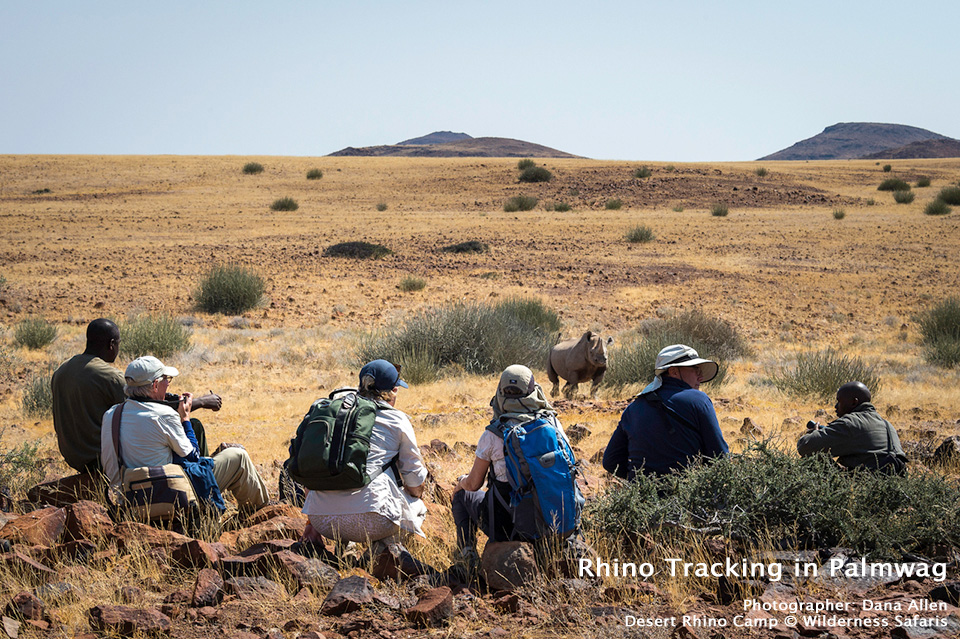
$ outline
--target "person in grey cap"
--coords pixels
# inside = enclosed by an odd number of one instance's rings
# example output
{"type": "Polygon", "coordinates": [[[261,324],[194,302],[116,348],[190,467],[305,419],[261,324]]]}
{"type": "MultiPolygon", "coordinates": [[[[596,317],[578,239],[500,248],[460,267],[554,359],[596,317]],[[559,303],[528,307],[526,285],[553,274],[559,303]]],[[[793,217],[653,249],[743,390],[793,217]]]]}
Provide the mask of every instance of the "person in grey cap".
{"type": "MultiPolygon", "coordinates": [[[[155,357],[145,356],[134,360],[126,367],[124,392],[127,398],[124,403],[114,406],[104,414],[101,427],[101,456],[104,473],[114,487],[121,484],[120,467],[112,436],[112,421],[114,412],[123,406],[119,433],[124,467],[131,468],[166,465],[174,462],[174,456],[195,462],[199,460],[198,444],[190,420],[193,399],[191,393],[184,393],[175,409],[165,402],[165,395],[172,379],[180,374],[176,368],[165,365],[155,357]]],[[[222,450],[213,456],[213,474],[219,489],[231,491],[240,506],[250,511],[268,503],[268,491],[245,449],[235,446],[222,450]]]]}
{"type": "Polygon", "coordinates": [[[655,365],[655,378],[626,409],[604,452],[602,464],[607,471],[619,477],[628,479],[640,472],[654,476],[666,474],[685,467],[698,457],[719,457],[728,453],[728,447],[723,437],[712,402],[706,394],[699,390],[701,384],[714,378],[719,370],[716,362],[698,357],[697,350],[678,343],[662,349],[657,357],[655,365]]]}

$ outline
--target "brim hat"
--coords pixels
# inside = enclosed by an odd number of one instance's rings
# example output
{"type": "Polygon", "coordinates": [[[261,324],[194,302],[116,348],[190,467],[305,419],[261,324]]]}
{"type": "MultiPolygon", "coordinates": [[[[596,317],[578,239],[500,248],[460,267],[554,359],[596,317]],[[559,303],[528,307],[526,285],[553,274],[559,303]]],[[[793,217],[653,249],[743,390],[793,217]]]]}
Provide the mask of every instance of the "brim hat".
{"type": "Polygon", "coordinates": [[[170,366],[165,366],[158,358],[151,356],[143,356],[132,361],[127,367],[124,374],[126,385],[129,388],[136,388],[150,385],[155,381],[165,376],[170,377],[175,377],[179,375],[179,371],[175,368],[170,366]]]}
{"type": "Polygon", "coordinates": [[[641,395],[658,389],[662,384],[661,377],[669,368],[682,367],[701,366],[702,382],[708,382],[716,377],[718,373],[718,364],[711,360],[700,358],[696,350],[683,344],[676,344],[663,348],[658,354],[655,364],[655,380],[644,389],[641,395]]]}
{"type": "Polygon", "coordinates": [[[406,382],[400,379],[400,367],[394,365],[387,360],[379,359],[367,363],[361,370],[359,374],[361,389],[373,388],[379,391],[386,391],[391,390],[396,387],[409,388],[406,382]]]}

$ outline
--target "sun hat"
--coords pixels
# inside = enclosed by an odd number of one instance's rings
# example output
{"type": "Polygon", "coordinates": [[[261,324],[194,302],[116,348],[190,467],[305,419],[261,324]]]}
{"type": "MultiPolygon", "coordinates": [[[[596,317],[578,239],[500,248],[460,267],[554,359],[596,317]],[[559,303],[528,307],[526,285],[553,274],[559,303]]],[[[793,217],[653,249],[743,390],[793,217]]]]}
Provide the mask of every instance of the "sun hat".
{"type": "Polygon", "coordinates": [[[658,354],[655,364],[655,380],[644,389],[641,394],[645,394],[657,390],[662,384],[661,375],[671,367],[682,367],[701,366],[702,381],[707,382],[713,379],[718,373],[718,364],[711,360],[700,358],[696,350],[683,344],[676,344],[663,348],[658,354]]]}
{"type": "Polygon", "coordinates": [[[504,370],[501,376],[498,388],[499,393],[506,397],[524,397],[530,395],[536,387],[536,385],[532,371],[524,365],[511,365],[504,370]]]}
{"type": "Polygon", "coordinates": [[[378,359],[370,362],[363,366],[359,374],[361,389],[372,387],[379,391],[391,390],[396,387],[410,388],[405,381],[400,379],[399,367],[394,366],[393,364],[383,359],[378,359]],[[371,381],[364,381],[367,377],[371,381]]]}
{"type": "Polygon", "coordinates": [[[132,361],[127,367],[124,374],[126,386],[130,388],[135,388],[149,385],[164,376],[173,377],[179,375],[179,371],[175,367],[165,366],[158,358],[151,356],[142,356],[132,361]]]}

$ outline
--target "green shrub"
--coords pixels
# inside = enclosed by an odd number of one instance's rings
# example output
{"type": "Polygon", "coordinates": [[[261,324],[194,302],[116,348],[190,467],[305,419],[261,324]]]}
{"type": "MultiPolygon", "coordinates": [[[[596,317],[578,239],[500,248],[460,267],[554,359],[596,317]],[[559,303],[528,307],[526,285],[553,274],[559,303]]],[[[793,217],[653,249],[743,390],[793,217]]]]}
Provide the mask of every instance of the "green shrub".
{"type": "Polygon", "coordinates": [[[276,211],[295,211],[299,208],[297,203],[293,198],[287,197],[276,199],[271,205],[271,210],[276,211]]]}
{"type": "Polygon", "coordinates": [[[383,245],[371,243],[364,241],[350,241],[329,246],[323,252],[324,257],[341,257],[359,259],[380,259],[388,255],[393,254],[393,251],[383,245]]]}
{"type": "Polygon", "coordinates": [[[357,351],[358,362],[381,358],[403,365],[403,379],[413,383],[422,383],[458,371],[479,374],[498,374],[508,365],[517,363],[536,368],[542,367],[551,348],[555,343],[560,325],[559,316],[536,299],[507,299],[498,304],[460,303],[421,311],[402,324],[391,326],[363,336],[357,351]]]}
{"type": "Polygon", "coordinates": [[[404,277],[400,280],[399,289],[403,292],[410,292],[419,291],[425,288],[426,284],[426,280],[420,277],[409,275],[404,277]]]}
{"type": "Polygon", "coordinates": [[[948,204],[953,205],[960,205],[960,187],[944,187],[936,198],[948,204]]]}
{"type": "Polygon", "coordinates": [[[263,165],[257,162],[249,162],[244,165],[242,170],[244,174],[257,174],[262,173],[264,169],[263,165]]]}
{"type": "Polygon", "coordinates": [[[642,225],[637,225],[628,230],[626,234],[626,239],[632,243],[646,243],[652,241],[655,237],[653,230],[650,227],[642,225]]]}
{"type": "Polygon", "coordinates": [[[537,197],[522,195],[510,197],[503,207],[504,212],[528,211],[533,209],[536,205],[538,201],[537,197]]]}
{"type": "Polygon", "coordinates": [[[459,254],[472,253],[484,253],[489,252],[489,245],[485,243],[475,240],[471,240],[455,244],[446,246],[441,249],[443,252],[459,254]]]}
{"type": "Polygon", "coordinates": [[[622,200],[618,198],[613,198],[607,200],[605,204],[605,210],[618,210],[622,208],[623,204],[622,200]]]}
{"type": "Polygon", "coordinates": [[[544,167],[538,166],[534,166],[523,169],[519,177],[520,182],[528,183],[549,182],[553,176],[551,172],[544,167]]]}
{"type": "Polygon", "coordinates": [[[931,184],[931,179],[926,176],[919,176],[916,183],[916,187],[920,188],[929,187],[931,184]]]}
{"type": "Polygon", "coordinates": [[[915,194],[911,191],[894,191],[893,194],[895,202],[899,204],[908,204],[913,202],[915,198],[915,194]]]}
{"type": "Polygon", "coordinates": [[[187,350],[190,345],[191,331],[171,316],[164,314],[157,315],[143,314],[135,317],[119,326],[121,335],[120,352],[125,359],[132,359],[146,355],[152,355],[162,360],[178,352],[187,350]]]}
{"type": "Polygon", "coordinates": [[[673,211],[679,213],[684,211],[685,210],[683,206],[678,204],[672,208],[673,211]]]}
{"type": "Polygon", "coordinates": [[[654,479],[642,475],[603,494],[589,504],[582,519],[589,530],[628,550],[651,535],[663,535],[673,543],[702,544],[683,529],[707,530],[714,535],[772,545],[776,548],[804,548],[847,547],[872,559],[902,560],[901,552],[935,556],[942,547],[956,547],[960,538],[960,490],[956,483],[930,473],[911,473],[902,477],[875,473],[846,471],[824,454],[801,458],[782,452],[768,442],[754,442],[741,454],[729,455],[710,462],[697,463],[683,472],[654,479]]]}
{"type": "Polygon", "coordinates": [[[924,210],[924,214],[932,216],[948,215],[951,211],[951,207],[945,202],[939,199],[935,199],[927,204],[924,210]]]}
{"type": "Polygon", "coordinates": [[[39,418],[44,418],[52,415],[52,406],[53,402],[51,384],[52,370],[48,369],[42,372],[32,374],[27,380],[21,400],[21,408],[24,415],[28,417],[39,418]]]}
{"type": "Polygon", "coordinates": [[[866,206],[873,206],[876,204],[876,200],[873,198],[867,198],[865,202],[866,206]]]}
{"type": "Polygon", "coordinates": [[[664,167],[664,171],[668,173],[673,173],[676,169],[675,165],[670,164],[672,165],[667,165],[664,167]]]}
{"type": "Polygon", "coordinates": [[[755,174],[759,177],[764,177],[768,175],[768,170],[763,167],[759,167],[755,170],[755,174]]]}
{"type": "Polygon", "coordinates": [[[315,180],[323,178],[323,170],[316,168],[307,171],[306,178],[309,180],[315,180]]]}
{"type": "Polygon", "coordinates": [[[837,220],[841,220],[845,218],[846,214],[845,210],[843,209],[835,209],[833,212],[833,218],[837,220]]]}
{"type": "Polygon", "coordinates": [[[565,202],[555,202],[552,206],[552,210],[558,212],[567,212],[571,210],[571,205],[565,202]]]}
{"type": "Polygon", "coordinates": [[[517,168],[518,170],[522,171],[536,166],[534,160],[527,158],[518,161],[517,168]]]}
{"type": "Polygon", "coordinates": [[[717,203],[712,206],[710,211],[712,216],[717,217],[725,217],[729,214],[729,210],[727,205],[721,203],[717,203]]]}
{"type": "Polygon", "coordinates": [[[239,315],[256,307],[261,302],[266,286],[262,277],[254,271],[239,265],[232,264],[214,266],[200,283],[194,295],[200,310],[209,313],[221,313],[231,315],[239,315]]]}
{"type": "Polygon", "coordinates": [[[633,175],[634,178],[641,179],[647,178],[652,175],[652,171],[648,167],[644,166],[645,167],[640,167],[634,170],[633,175]]]}
{"type": "Polygon", "coordinates": [[[840,386],[851,381],[859,381],[867,386],[875,397],[881,388],[881,379],[874,369],[858,357],[844,355],[832,349],[828,349],[817,352],[800,353],[794,366],[790,368],[785,367],[773,374],[772,383],[781,391],[791,395],[816,399],[826,402],[831,400],[840,386]]]}
{"type": "MultiPolygon", "coordinates": [[[[45,478],[45,469],[47,462],[40,453],[40,445],[38,441],[29,441],[22,441],[12,448],[7,449],[5,445],[0,453],[0,492],[15,499],[26,497],[26,492],[45,478]]],[[[47,379],[47,387],[50,379],[47,379]]]]}
{"type": "Polygon", "coordinates": [[[40,349],[51,343],[56,339],[58,332],[58,328],[43,318],[28,318],[19,322],[16,327],[14,333],[14,342],[19,345],[34,350],[40,349]]]}
{"type": "Polygon", "coordinates": [[[892,166],[889,164],[885,164],[882,168],[883,172],[889,172],[892,170],[892,166]]]}
{"type": "Polygon", "coordinates": [[[894,178],[890,178],[883,181],[878,187],[877,191],[909,191],[911,187],[908,183],[900,179],[894,178]]]}
{"type": "Polygon", "coordinates": [[[4,289],[6,287],[7,281],[6,277],[2,275],[0,275],[0,290],[4,289]]]}
{"type": "Polygon", "coordinates": [[[923,343],[926,349],[926,357],[928,361],[936,365],[951,368],[960,364],[960,298],[950,297],[920,314],[918,319],[923,343]]]}
{"type": "Polygon", "coordinates": [[[378,212],[382,212],[387,210],[388,206],[385,202],[381,202],[376,205],[376,209],[378,212]]]}

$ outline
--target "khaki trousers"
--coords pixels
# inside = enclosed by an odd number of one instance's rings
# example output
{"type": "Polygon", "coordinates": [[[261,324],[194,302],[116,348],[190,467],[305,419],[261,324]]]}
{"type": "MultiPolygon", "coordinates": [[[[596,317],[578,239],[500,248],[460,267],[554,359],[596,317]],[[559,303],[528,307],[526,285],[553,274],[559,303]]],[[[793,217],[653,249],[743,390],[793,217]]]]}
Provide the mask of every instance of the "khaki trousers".
{"type": "Polygon", "coordinates": [[[257,471],[246,450],[239,448],[228,448],[213,457],[214,463],[214,476],[221,490],[229,490],[237,500],[239,506],[246,506],[257,508],[267,503],[269,498],[266,486],[257,471]]]}

